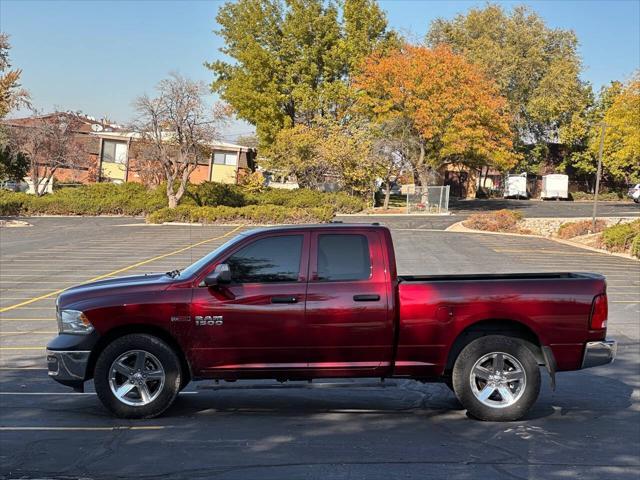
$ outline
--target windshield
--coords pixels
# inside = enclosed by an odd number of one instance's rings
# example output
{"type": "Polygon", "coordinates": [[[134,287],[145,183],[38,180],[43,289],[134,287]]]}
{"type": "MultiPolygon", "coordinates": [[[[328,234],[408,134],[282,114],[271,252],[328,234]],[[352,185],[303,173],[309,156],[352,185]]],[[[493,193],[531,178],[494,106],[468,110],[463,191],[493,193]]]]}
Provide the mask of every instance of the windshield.
{"type": "Polygon", "coordinates": [[[211,252],[187,267],[185,269],[181,270],[178,276],[181,278],[189,278],[197,273],[207,265],[214,261],[222,252],[244,238],[244,235],[238,235],[221,245],[211,252]]]}

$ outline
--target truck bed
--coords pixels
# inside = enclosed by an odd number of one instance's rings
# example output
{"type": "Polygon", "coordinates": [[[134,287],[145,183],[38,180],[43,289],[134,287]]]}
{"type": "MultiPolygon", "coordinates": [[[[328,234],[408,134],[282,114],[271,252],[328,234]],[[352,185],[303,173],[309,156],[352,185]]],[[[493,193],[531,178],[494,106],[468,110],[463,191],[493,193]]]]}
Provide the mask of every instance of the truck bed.
{"type": "Polygon", "coordinates": [[[558,280],[563,279],[605,279],[602,275],[591,273],[569,272],[543,272],[539,273],[517,273],[495,274],[462,274],[440,275],[398,275],[398,282],[433,282],[456,281],[489,281],[512,280],[535,280],[554,279],[558,280]]]}

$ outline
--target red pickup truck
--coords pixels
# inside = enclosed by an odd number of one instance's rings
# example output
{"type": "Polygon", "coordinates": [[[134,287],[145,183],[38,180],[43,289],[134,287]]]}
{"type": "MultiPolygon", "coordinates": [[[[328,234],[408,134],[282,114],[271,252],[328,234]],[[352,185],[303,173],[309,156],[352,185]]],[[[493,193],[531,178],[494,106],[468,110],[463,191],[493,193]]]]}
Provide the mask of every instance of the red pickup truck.
{"type": "Polygon", "coordinates": [[[548,371],[554,384],[556,372],[607,364],[615,358],[616,342],[606,341],[607,303],[605,277],[589,273],[566,273],[411,276],[398,276],[390,231],[379,225],[330,224],[256,229],[242,233],[182,271],[111,279],[77,286],[62,293],[57,300],[59,335],[47,345],[48,374],[60,383],[82,390],[85,381],[93,378],[99,399],[118,417],[147,418],[163,413],[189,381],[203,379],[233,380],[246,379],[307,380],[336,377],[387,377],[446,382],[469,413],[482,420],[505,421],[521,418],[534,403],[540,391],[540,365],[548,371]]]}

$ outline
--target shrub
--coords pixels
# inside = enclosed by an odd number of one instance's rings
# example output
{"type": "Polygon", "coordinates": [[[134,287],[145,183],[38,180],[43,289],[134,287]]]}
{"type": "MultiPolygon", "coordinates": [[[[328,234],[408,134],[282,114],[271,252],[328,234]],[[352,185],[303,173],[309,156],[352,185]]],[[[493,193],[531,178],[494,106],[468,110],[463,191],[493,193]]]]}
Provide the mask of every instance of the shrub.
{"type": "Polygon", "coordinates": [[[189,185],[186,196],[192,199],[197,206],[224,206],[239,207],[247,205],[248,201],[244,192],[241,187],[234,185],[211,182],[204,182],[197,185],[189,185]]]}
{"type": "Polygon", "coordinates": [[[604,230],[601,239],[601,245],[605,247],[606,249],[617,252],[625,252],[629,250],[638,235],[640,235],[640,220],[635,220],[634,222],[612,226],[604,230]]]}
{"type": "Polygon", "coordinates": [[[640,234],[637,234],[634,238],[631,244],[630,254],[636,258],[640,258],[640,234]]]}
{"type": "Polygon", "coordinates": [[[596,220],[595,231],[592,231],[592,220],[583,220],[581,221],[564,223],[559,228],[557,234],[559,238],[567,239],[579,236],[603,231],[606,227],[606,222],[602,220],[596,220]]]}
{"type": "MultiPolygon", "coordinates": [[[[597,199],[604,201],[613,201],[624,200],[626,195],[621,191],[616,191],[612,192],[600,192],[597,199]]],[[[579,201],[583,200],[594,201],[594,193],[583,192],[577,191],[579,192],[572,192],[571,196],[574,201],[579,201]]]]}
{"type": "Polygon", "coordinates": [[[27,195],[23,193],[18,193],[4,190],[0,190],[0,216],[16,216],[22,214],[22,208],[23,204],[27,199],[27,195]]]}
{"type": "Polygon", "coordinates": [[[479,213],[471,215],[464,223],[465,227],[478,230],[496,232],[523,233],[528,232],[518,227],[518,223],[524,216],[519,212],[504,209],[495,212],[479,213]]]}
{"type": "Polygon", "coordinates": [[[147,219],[148,223],[181,222],[215,223],[220,222],[255,223],[297,223],[326,222],[332,219],[335,212],[330,206],[306,208],[295,208],[272,205],[250,205],[243,207],[236,207],[220,206],[214,207],[180,206],[174,209],[164,208],[150,214],[147,219]]]}

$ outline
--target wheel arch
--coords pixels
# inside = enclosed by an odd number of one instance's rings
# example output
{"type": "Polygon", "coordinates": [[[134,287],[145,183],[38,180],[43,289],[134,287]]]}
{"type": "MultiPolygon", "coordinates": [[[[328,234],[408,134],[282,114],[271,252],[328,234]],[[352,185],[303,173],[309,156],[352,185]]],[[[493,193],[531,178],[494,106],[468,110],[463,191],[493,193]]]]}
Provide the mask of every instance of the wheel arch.
{"type": "Polygon", "coordinates": [[[162,328],[155,326],[143,324],[129,324],[120,326],[108,331],[106,334],[102,335],[92,350],[89,359],[87,370],[88,379],[93,377],[96,363],[99,356],[106,347],[116,339],[129,334],[146,334],[154,336],[166,342],[172,348],[179,358],[182,372],[186,377],[183,383],[185,386],[192,378],[191,367],[182,348],[173,336],[167,331],[162,328]]]}
{"type": "Polygon", "coordinates": [[[478,338],[489,335],[502,335],[523,340],[534,355],[539,365],[544,365],[547,363],[543,351],[543,346],[538,336],[530,327],[523,323],[512,319],[486,319],[474,323],[468,326],[459,333],[448,352],[447,359],[445,366],[445,375],[449,375],[453,369],[454,364],[457,358],[466,345],[478,338]]]}

